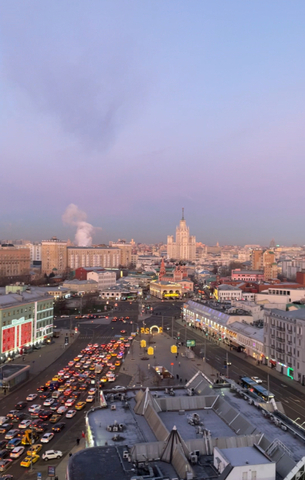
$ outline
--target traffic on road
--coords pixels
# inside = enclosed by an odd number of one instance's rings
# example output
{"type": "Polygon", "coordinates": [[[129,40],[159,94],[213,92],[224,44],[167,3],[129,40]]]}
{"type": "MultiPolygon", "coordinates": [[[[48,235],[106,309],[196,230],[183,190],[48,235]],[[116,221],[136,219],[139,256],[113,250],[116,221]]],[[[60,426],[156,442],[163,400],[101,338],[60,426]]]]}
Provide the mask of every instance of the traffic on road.
{"type": "Polygon", "coordinates": [[[94,404],[99,404],[99,394],[107,384],[113,385],[117,379],[119,371],[134,338],[125,333],[119,333],[109,340],[102,343],[89,343],[68,361],[66,365],[58,371],[48,380],[43,384],[39,385],[36,391],[29,392],[25,398],[20,398],[11,410],[0,417],[0,474],[9,470],[9,474],[14,474],[10,478],[19,479],[25,469],[30,469],[38,462],[53,460],[59,461],[63,454],[62,450],[52,449],[52,443],[70,423],[75,422],[84,409],[89,408],[94,404]]]}

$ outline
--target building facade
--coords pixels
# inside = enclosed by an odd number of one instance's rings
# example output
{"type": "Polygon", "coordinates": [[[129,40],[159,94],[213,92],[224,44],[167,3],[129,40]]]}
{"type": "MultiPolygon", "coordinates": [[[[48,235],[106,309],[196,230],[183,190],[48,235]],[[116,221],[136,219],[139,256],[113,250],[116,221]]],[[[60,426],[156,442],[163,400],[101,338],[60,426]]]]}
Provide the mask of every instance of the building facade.
{"type": "Polygon", "coordinates": [[[31,262],[30,257],[30,248],[18,248],[10,244],[6,245],[1,245],[0,250],[0,276],[12,278],[17,277],[26,276],[30,274],[30,266],[31,262]]]}
{"type": "Polygon", "coordinates": [[[87,278],[88,280],[92,280],[98,283],[98,290],[102,291],[115,285],[116,283],[116,273],[114,272],[108,271],[105,271],[101,272],[92,272],[88,273],[87,278]]]}
{"type": "Polygon", "coordinates": [[[172,282],[164,281],[152,281],[150,284],[150,293],[151,295],[161,299],[172,298],[178,299],[182,297],[182,288],[181,284],[172,282]]]}
{"type": "Polygon", "coordinates": [[[119,242],[109,242],[109,245],[113,248],[118,248],[120,251],[120,266],[125,267],[126,267],[133,263],[132,260],[132,248],[133,248],[131,244],[129,244],[122,240],[117,241],[119,242]]]}
{"type": "Polygon", "coordinates": [[[38,288],[30,289],[20,285],[20,293],[11,293],[0,296],[0,328],[1,334],[0,343],[1,355],[9,356],[18,353],[23,353],[24,348],[40,343],[53,336],[53,298],[42,290],[38,288]]]}
{"type": "Polygon", "coordinates": [[[51,239],[42,241],[41,246],[41,263],[42,273],[49,275],[52,273],[57,274],[61,274],[65,272],[67,268],[67,242],[60,241],[55,236],[51,239]]]}
{"type": "Polygon", "coordinates": [[[236,269],[231,271],[231,279],[234,280],[249,282],[255,282],[259,281],[264,280],[264,273],[260,270],[254,271],[256,270],[251,270],[247,271],[247,270],[236,269]]]}
{"type": "Polygon", "coordinates": [[[73,246],[67,248],[68,263],[68,267],[73,270],[75,270],[80,267],[96,267],[111,268],[115,268],[119,267],[120,263],[120,249],[116,248],[108,247],[71,247],[73,246]]]}
{"type": "Polygon", "coordinates": [[[241,289],[240,288],[225,284],[221,284],[223,285],[218,285],[214,290],[214,295],[216,299],[220,302],[222,302],[234,300],[241,300],[243,297],[243,293],[241,289]]]}
{"type": "Polygon", "coordinates": [[[266,364],[283,374],[288,376],[305,386],[305,309],[290,311],[284,311],[275,309],[265,311],[264,320],[264,337],[266,364]]]}
{"type": "Polygon", "coordinates": [[[184,209],[182,209],[182,218],[179,225],[176,229],[176,239],[174,242],[174,237],[170,235],[167,238],[167,258],[170,259],[190,261],[196,261],[196,237],[189,234],[189,227],[187,227],[186,222],[184,218],[184,209]]]}

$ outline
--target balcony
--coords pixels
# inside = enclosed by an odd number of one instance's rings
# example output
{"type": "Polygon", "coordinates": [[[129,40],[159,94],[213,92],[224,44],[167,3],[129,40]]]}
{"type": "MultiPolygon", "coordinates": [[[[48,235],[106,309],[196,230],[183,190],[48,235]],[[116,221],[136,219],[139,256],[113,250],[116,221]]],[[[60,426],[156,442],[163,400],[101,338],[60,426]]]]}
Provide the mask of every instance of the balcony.
{"type": "Polygon", "coordinates": [[[285,332],[285,327],[280,327],[278,326],[277,325],[276,330],[281,332],[285,332]]]}
{"type": "Polygon", "coordinates": [[[276,347],[275,350],[280,353],[285,353],[285,349],[284,349],[281,347],[276,347]]]}
{"type": "Polygon", "coordinates": [[[280,337],[276,337],[276,339],[278,342],[285,343],[285,339],[280,337]]]}
{"type": "Polygon", "coordinates": [[[270,336],[271,338],[275,338],[275,334],[273,332],[270,336]]]}

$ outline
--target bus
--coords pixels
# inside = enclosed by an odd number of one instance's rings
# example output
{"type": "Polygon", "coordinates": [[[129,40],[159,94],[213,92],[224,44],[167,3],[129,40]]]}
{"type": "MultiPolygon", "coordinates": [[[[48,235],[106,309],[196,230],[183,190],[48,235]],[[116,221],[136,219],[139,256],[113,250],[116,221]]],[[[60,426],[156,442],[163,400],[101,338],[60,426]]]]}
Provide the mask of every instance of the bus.
{"type": "Polygon", "coordinates": [[[245,388],[256,395],[261,398],[265,401],[267,402],[273,399],[274,399],[274,394],[273,394],[266,389],[264,387],[248,377],[242,377],[240,378],[242,387],[245,388]]]}

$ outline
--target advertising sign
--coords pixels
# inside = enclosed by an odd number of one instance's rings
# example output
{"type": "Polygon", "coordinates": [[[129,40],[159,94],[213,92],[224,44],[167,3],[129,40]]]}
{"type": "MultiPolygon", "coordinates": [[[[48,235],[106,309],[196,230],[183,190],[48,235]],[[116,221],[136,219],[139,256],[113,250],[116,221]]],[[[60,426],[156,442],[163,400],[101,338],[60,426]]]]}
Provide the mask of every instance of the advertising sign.
{"type": "Polygon", "coordinates": [[[55,477],[55,466],[48,466],[48,476],[51,477],[55,477]]]}
{"type": "Polygon", "coordinates": [[[192,347],[196,346],[196,340],[192,339],[194,340],[187,340],[186,342],[186,346],[188,347],[192,347]]]}

